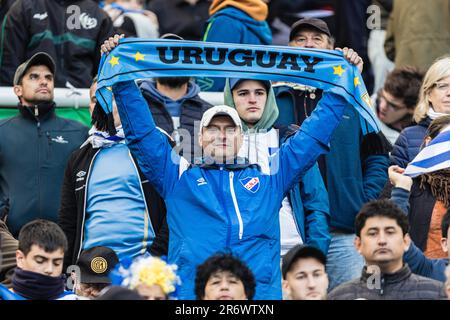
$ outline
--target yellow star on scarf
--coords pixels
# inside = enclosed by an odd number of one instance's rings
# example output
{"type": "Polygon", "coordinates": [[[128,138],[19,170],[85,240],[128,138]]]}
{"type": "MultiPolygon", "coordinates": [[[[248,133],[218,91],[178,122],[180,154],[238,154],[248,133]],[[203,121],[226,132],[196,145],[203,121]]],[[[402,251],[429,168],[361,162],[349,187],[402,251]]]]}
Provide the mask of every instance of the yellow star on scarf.
{"type": "Polygon", "coordinates": [[[342,68],[340,64],[339,66],[333,66],[334,71],[333,74],[338,74],[336,75],[342,76],[343,72],[345,72],[345,69],[342,68]]]}
{"type": "Polygon", "coordinates": [[[111,64],[111,67],[115,67],[114,66],[119,64],[119,61],[118,61],[120,57],[112,56],[110,60],[107,62],[111,64]]]}
{"type": "Polygon", "coordinates": [[[135,58],[135,62],[136,61],[144,60],[145,55],[141,54],[138,50],[135,55],[132,56],[135,58]]]}
{"type": "Polygon", "coordinates": [[[105,88],[109,91],[112,91],[112,87],[110,86],[109,86],[105,88]]]}
{"type": "Polygon", "coordinates": [[[359,85],[361,85],[359,77],[355,77],[354,80],[354,86],[357,87],[359,85]]]}

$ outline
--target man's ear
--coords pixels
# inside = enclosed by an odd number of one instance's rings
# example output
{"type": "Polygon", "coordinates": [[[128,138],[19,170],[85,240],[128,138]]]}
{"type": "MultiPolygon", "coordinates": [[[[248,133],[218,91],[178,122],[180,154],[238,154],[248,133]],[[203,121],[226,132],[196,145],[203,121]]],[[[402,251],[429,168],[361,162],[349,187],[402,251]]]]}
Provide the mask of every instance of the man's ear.
{"type": "Polygon", "coordinates": [[[22,86],[20,85],[15,85],[13,88],[14,92],[16,95],[17,96],[20,98],[22,95],[22,86]]]}
{"type": "Polygon", "coordinates": [[[283,293],[286,297],[291,298],[291,289],[288,281],[284,279],[282,281],[282,287],[283,293]]]}
{"type": "Polygon", "coordinates": [[[16,250],[16,263],[19,268],[23,269],[24,265],[24,262],[26,257],[24,253],[20,250],[16,250]]]}
{"type": "Polygon", "coordinates": [[[441,244],[442,250],[446,253],[448,253],[448,239],[446,238],[441,238],[441,244]]]}
{"type": "Polygon", "coordinates": [[[407,233],[404,235],[405,251],[404,249],[405,253],[410,247],[412,241],[410,237],[409,233],[407,233]]]}
{"type": "Polygon", "coordinates": [[[355,236],[354,243],[354,245],[356,249],[358,252],[359,253],[361,254],[361,238],[357,236],[355,236]]]}

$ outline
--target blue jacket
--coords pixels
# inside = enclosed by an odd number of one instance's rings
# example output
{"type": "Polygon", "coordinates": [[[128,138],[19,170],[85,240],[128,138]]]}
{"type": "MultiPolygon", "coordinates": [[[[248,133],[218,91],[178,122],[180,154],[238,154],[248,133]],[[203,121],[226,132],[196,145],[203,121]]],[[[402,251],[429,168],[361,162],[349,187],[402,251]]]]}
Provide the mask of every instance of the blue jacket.
{"type": "MultiPolygon", "coordinates": [[[[272,42],[272,34],[269,26],[266,21],[258,21],[249,16],[247,13],[234,7],[227,7],[215,13],[207,22],[207,25],[203,40],[209,42],[215,42],[262,45],[270,45],[272,42]]],[[[202,91],[223,91],[225,83],[225,78],[204,78],[197,81],[202,91]]]]}
{"type": "Polygon", "coordinates": [[[391,163],[399,166],[405,168],[416,156],[419,152],[428,127],[432,120],[428,117],[421,121],[417,125],[408,127],[402,130],[394,145],[391,155],[390,159],[391,163]]]}
{"type": "Polygon", "coordinates": [[[315,164],[311,169],[307,170],[305,174],[300,181],[300,183],[295,185],[293,189],[289,192],[289,197],[293,211],[293,216],[302,239],[305,244],[313,246],[319,249],[325,254],[327,254],[331,239],[329,228],[330,220],[328,194],[326,190],[317,164],[315,164]]]}
{"type": "MultiPolygon", "coordinates": [[[[304,243],[315,247],[319,249],[326,255],[331,241],[331,237],[329,229],[330,219],[328,194],[327,192],[317,164],[306,171],[300,182],[291,189],[288,196],[292,207],[294,220],[297,228],[304,243]]],[[[285,136],[281,138],[280,145],[285,142],[290,135],[284,128],[280,128],[280,136],[285,136]]]]}
{"type": "MultiPolygon", "coordinates": [[[[405,253],[402,260],[409,265],[413,273],[440,281],[444,282],[446,281],[445,270],[450,261],[448,258],[440,259],[433,259],[427,258],[421,250],[412,241],[409,249],[405,253]]],[[[393,188],[391,195],[391,200],[407,214],[409,211],[409,197],[410,193],[406,190],[401,188],[393,188]]]]}
{"type": "MultiPolygon", "coordinates": [[[[356,109],[348,105],[344,113],[343,119],[333,134],[330,145],[331,150],[323,159],[319,159],[319,164],[324,181],[328,190],[331,220],[330,226],[338,230],[349,233],[354,233],[354,220],[362,205],[368,201],[377,199],[387,180],[387,170],[389,163],[387,147],[382,141],[381,135],[371,134],[363,135],[361,126],[360,117],[356,109]]],[[[317,101],[321,101],[322,90],[315,89],[314,95],[302,90],[293,89],[288,86],[274,87],[280,114],[277,121],[278,125],[294,123],[301,125],[310,117],[310,113],[316,108],[317,101]]]]}
{"type": "Polygon", "coordinates": [[[187,161],[173,153],[167,140],[156,127],[148,109],[142,107],[144,101],[133,81],[114,84],[113,90],[130,150],[137,159],[140,167],[146,176],[165,200],[167,208],[167,218],[169,229],[169,262],[177,264],[179,274],[183,282],[179,294],[180,299],[193,299],[196,267],[213,254],[222,251],[230,251],[246,263],[255,275],[257,285],[255,299],[281,299],[280,244],[279,218],[278,213],[282,200],[288,191],[314,163],[319,155],[327,151],[330,136],[340,121],[345,104],[342,98],[331,94],[325,95],[320,106],[294,137],[282,146],[274,160],[279,162],[278,170],[269,176],[261,173],[257,165],[215,165],[190,167],[187,161]],[[326,128],[321,127],[322,122],[329,124],[326,128]]]}

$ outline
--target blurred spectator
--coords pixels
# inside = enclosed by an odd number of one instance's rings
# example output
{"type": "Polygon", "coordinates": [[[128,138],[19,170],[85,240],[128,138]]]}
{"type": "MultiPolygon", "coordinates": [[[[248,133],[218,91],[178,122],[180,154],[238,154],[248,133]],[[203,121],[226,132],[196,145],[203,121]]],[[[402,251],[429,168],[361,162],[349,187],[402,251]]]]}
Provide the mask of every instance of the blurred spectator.
{"type": "MultiPolygon", "coordinates": [[[[320,170],[328,192],[331,218],[330,229],[332,237],[327,258],[327,269],[330,281],[330,290],[340,283],[353,279],[358,276],[364,263],[362,257],[354,248],[354,219],[363,204],[378,197],[387,179],[389,143],[383,134],[368,133],[364,132],[364,126],[361,125],[360,116],[354,108],[348,105],[345,111],[344,119],[337,128],[331,140],[331,151],[318,159],[320,170]]],[[[322,100],[323,90],[306,86],[287,83],[281,83],[274,88],[280,113],[276,125],[289,124],[294,123],[301,126],[306,119],[310,117],[318,104],[322,100]]],[[[307,18],[298,21],[292,25],[289,45],[295,47],[333,50],[334,42],[328,26],[323,20],[307,18]]],[[[352,49],[344,48],[344,56],[361,71],[363,66],[362,59],[352,49]]]]}
{"type": "Polygon", "coordinates": [[[450,267],[447,267],[445,271],[446,277],[446,281],[445,283],[447,296],[450,301],[450,267]]]}
{"type": "Polygon", "coordinates": [[[329,283],[328,276],[325,270],[326,262],[326,257],[322,252],[313,246],[297,245],[290,250],[284,257],[282,262],[283,288],[289,300],[326,300],[327,296],[327,291],[329,283]]]}
{"type": "Polygon", "coordinates": [[[2,139],[0,143],[1,153],[0,181],[1,207],[7,211],[6,223],[12,234],[16,236],[23,225],[38,217],[53,221],[57,220],[59,200],[65,165],[69,156],[87,138],[87,128],[76,121],[61,118],[55,115],[54,86],[55,65],[52,59],[48,54],[39,52],[18,67],[14,76],[14,92],[19,99],[18,109],[20,114],[12,118],[1,120],[0,125],[0,132],[2,139]]]}
{"type": "Polygon", "coordinates": [[[80,270],[79,279],[75,273],[75,293],[79,296],[85,297],[90,299],[98,297],[102,290],[111,284],[111,280],[109,277],[111,270],[113,270],[119,261],[117,256],[113,250],[107,247],[101,246],[97,246],[82,251],[76,264],[80,270]]]}
{"type": "Polygon", "coordinates": [[[16,0],[0,0],[0,23],[2,23],[5,16],[9,9],[16,0]]]}
{"type": "Polygon", "coordinates": [[[374,82],[372,68],[368,55],[368,51],[367,47],[369,35],[369,30],[367,26],[367,7],[371,4],[371,0],[355,0],[351,1],[345,0],[334,0],[336,32],[335,34],[336,46],[341,47],[349,47],[355,50],[363,60],[365,65],[363,70],[360,71],[364,80],[365,86],[371,95],[374,91],[374,82]]]}
{"type": "Polygon", "coordinates": [[[16,251],[18,248],[18,241],[12,236],[4,222],[0,219],[0,283],[7,286],[11,286],[11,277],[16,266],[16,251]]]}
{"type": "MultiPolygon", "coordinates": [[[[227,80],[224,91],[224,103],[236,109],[241,119],[244,130],[244,137],[243,144],[238,154],[241,158],[246,158],[251,163],[256,163],[260,165],[262,172],[269,174],[273,171],[274,167],[269,164],[270,158],[279,148],[283,141],[287,140],[295,131],[285,127],[275,128],[274,124],[278,116],[278,108],[276,103],[273,89],[270,81],[262,81],[232,78],[227,80]]],[[[283,255],[296,244],[305,243],[316,246],[326,254],[328,250],[331,237],[329,231],[329,209],[328,196],[318,166],[314,164],[283,200],[280,215],[281,255],[283,255]]]]}
{"type": "MultiPolygon", "coordinates": [[[[450,233],[450,209],[448,209],[441,221],[441,235],[440,244],[443,250],[446,254],[446,258],[436,259],[431,259],[426,257],[421,249],[419,249],[413,241],[403,256],[403,260],[411,269],[413,273],[436,280],[444,282],[446,278],[445,273],[445,269],[450,261],[450,243],[449,239],[450,233]]],[[[407,214],[410,210],[410,205],[409,201],[411,188],[413,181],[409,176],[403,175],[404,169],[400,168],[397,166],[391,166],[389,169],[389,177],[394,187],[392,190],[391,200],[407,214]]]]}
{"type": "Polygon", "coordinates": [[[394,63],[387,58],[384,48],[384,44],[386,35],[386,31],[389,15],[392,9],[393,0],[372,0],[372,5],[378,6],[375,9],[380,11],[374,11],[375,18],[379,12],[379,18],[380,25],[375,26],[370,32],[368,42],[368,57],[372,66],[374,75],[374,87],[373,92],[376,92],[383,87],[387,75],[394,67],[394,63]]]}
{"type": "MultiPolygon", "coordinates": [[[[63,261],[64,253],[67,248],[67,241],[63,232],[56,223],[45,220],[35,220],[25,225],[21,230],[19,236],[19,244],[16,256],[17,268],[16,266],[12,280],[12,287],[11,291],[15,294],[6,299],[17,300],[73,300],[77,297],[70,292],[64,291],[66,279],[62,273],[63,269],[63,261]]],[[[0,300],[2,295],[5,300],[5,294],[0,292],[0,300]]]]}
{"type": "Polygon", "coordinates": [[[46,52],[53,58],[57,66],[58,72],[55,76],[55,87],[88,88],[98,68],[100,56],[100,46],[113,32],[112,22],[104,11],[100,9],[97,3],[91,0],[82,0],[75,3],[71,1],[39,0],[17,0],[8,12],[2,29],[0,47],[0,85],[12,86],[14,72],[20,64],[38,52],[46,52]]]}
{"type": "Polygon", "coordinates": [[[147,300],[164,300],[177,298],[176,295],[176,289],[181,283],[180,279],[176,273],[177,267],[176,265],[170,265],[160,258],[151,256],[147,257],[140,257],[134,260],[130,265],[126,266],[126,264],[118,265],[112,273],[113,283],[117,284],[136,291],[141,296],[147,300]]]}
{"type": "Polygon", "coordinates": [[[156,15],[159,21],[159,28],[160,34],[173,33],[178,35],[187,40],[193,40],[198,41],[202,40],[204,30],[204,26],[209,16],[208,13],[208,9],[211,3],[211,0],[152,0],[147,7],[150,10],[156,15]]]}
{"type": "Polygon", "coordinates": [[[431,121],[441,116],[450,114],[450,54],[436,60],[426,73],[420,90],[418,102],[413,117],[416,125],[406,128],[401,132],[393,148],[391,156],[391,163],[399,166],[405,168],[410,161],[413,160],[418,153],[422,144],[428,127],[431,121]]]}
{"type": "Polygon", "coordinates": [[[397,68],[388,74],[384,87],[379,90],[378,94],[373,96],[373,101],[374,111],[380,121],[382,131],[392,145],[394,144],[403,129],[412,124],[412,118],[418,99],[421,83],[422,85],[423,74],[413,67],[407,67],[397,68]]]}
{"type": "Polygon", "coordinates": [[[380,200],[370,202],[364,205],[355,220],[356,233],[355,246],[360,253],[364,256],[366,264],[363,269],[361,277],[343,284],[332,290],[328,296],[329,300],[353,300],[357,299],[378,300],[441,300],[446,298],[443,283],[427,278],[413,274],[407,264],[403,264],[403,256],[410,244],[410,239],[408,233],[409,224],[406,215],[394,204],[388,200],[380,200]]]}
{"type": "MultiPolygon", "coordinates": [[[[450,201],[450,167],[418,175],[414,180],[411,191],[410,200],[409,220],[411,225],[410,232],[411,238],[415,243],[424,253],[428,258],[442,258],[447,257],[447,253],[442,250],[441,243],[442,232],[441,225],[442,218],[449,207],[450,201]]],[[[450,126],[450,115],[439,117],[431,122],[425,137],[425,146],[435,139],[442,130],[450,126]]]]}
{"type": "Polygon", "coordinates": [[[272,40],[272,44],[277,45],[285,45],[289,40],[290,26],[300,18],[311,17],[319,18],[327,22],[333,34],[334,20],[334,0],[298,0],[294,1],[290,0],[275,0],[273,1],[269,1],[269,15],[267,20],[270,25],[273,35],[272,40]]]}
{"type": "Polygon", "coordinates": [[[436,0],[432,1],[412,0],[395,0],[389,19],[384,47],[388,58],[395,62],[395,67],[401,67],[407,65],[414,66],[423,71],[427,70],[431,65],[435,59],[450,52],[450,0],[436,0]]]}
{"type": "MultiPolygon", "coordinates": [[[[272,33],[266,20],[268,15],[268,7],[264,0],[213,0],[209,10],[210,17],[205,32],[203,40],[209,42],[219,42],[245,44],[268,45],[272,43],[272,33]]],[[[225,78],[216,78],[201,78],[197,81],[200,85],[202,91],[223,91],[225,83],[225,78]]]]}
{"type": "Polygon", "coordinates": [[[252,300],[254,296],[256,284],[254,276],[252,272],[246,265],[246,264],[236,257],[230,254],[217,254],[212,256],[197,267],[195,282],[195,292],[197,300],[252,300]]]}
{"type": "Polygon", "coordinates": [[[73,153],[67,163],[61,195],[61,203],[58,220],[68,239],[68,249],[65,261],[66,266],[76,263],[81,251],[96,246],[105,246],[113,249],[121,260],[125,258],[133,258],[143,254],[166,255],[168,242],[168,228],[166,224],[166,209],[162,199],[143,176],[134,158],[130,156],[129,150],[125,142],[123,131],[116,106],[114,106],[113,119],[110,124],[106,114],[100,105],[96,103],[95,95],[97,83],[95,78],[90,90],[90,111],[92,115],[93,126],[89,132],[89,137],[80,148],[73,153]],[[112,126],[117,130],[116,135],[109,135],[107,129],[112,126]]]}
{"type": "Polygon", "coordinates": [[[134,290],[133,290],[119,286],[109,286],[102,290],[99,295],[95,300],[146,300],[134,290]]]}
{"type": "MultiPolygon", "coordinates": [[[[162,77],[151,80],[145,80],[141,82],[139,86],[143,96],[147,103],[157,126],[171,135],[175,141],[176,148],[184,151],[181,155],[191,163],[194,163],[195,146],[197,141],[197,132],[195,132],[195,122],[200,121],[204,112],[212,106],[211,104],[199,97],[200,89],[198,85],[188,77],[162,77]]],[[[183,39],[173,34],[166,34],[161,38],[174,39],[183,39]]]]}
{"type": "Polygon", "coordinates": [[[117,33],[123,34],[127,37],[136,37],[150,39],[155,39],[159,37],[158,24],[158,20],[156,16],[153,12],[147,10],[143,10],[143,6],[144,0],[106,0],[106,4],[103,8],[109,15],[113,22],[114,27],[117,33]]]}

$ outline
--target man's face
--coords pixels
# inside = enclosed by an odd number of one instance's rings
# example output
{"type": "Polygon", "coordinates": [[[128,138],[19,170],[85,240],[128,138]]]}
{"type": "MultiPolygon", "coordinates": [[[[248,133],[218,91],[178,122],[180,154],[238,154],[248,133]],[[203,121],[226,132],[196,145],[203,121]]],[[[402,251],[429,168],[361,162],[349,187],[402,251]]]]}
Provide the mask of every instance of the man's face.
{"type": "Polygon", "coordinates": [[[450,76],[449,76],[439,81],[434,85],[429,94],[429,101],[433,107],[434,111],[440,113],[450,114],[450,76]]]}
{"type": "Polygon", "coordinates": [[[410,239],[408,235],[403,235],[402,230],[395,220],[387,217],[377,216],[367,219],[359,237],[356,237],[355,242],[356,250],[365,258],[367,266],[376,265],[384,272],[392,273],[399,270],[402,266],[402,260],[404,252],[409,248],[410,243],[410,239]]]}
{"type": "Polygon", "coordinates": [[[441,239],[441,246],[443,251],[449,255],[449,259],[450,257],[450,243],[449,239],[450,233],[449,235],[450,229],[450,227],[447,231],[447,237],[441,239]]]}
{"type": "Polygon", "coordinates": [[[315,258],[311,257],[306,257],[304,258],[300,258],[291,265],[290,269],[286,274],[286,279],[283,280],[283,288],[287,293],[290,299],[295,300],[325,300],[326,298],[329,281],[328,282],[328,277],[325,271],[325,266],[315,258]]]}
{"type": "Polygon", "coordinates": [[[229,271],[219,271],[212,274],[208,280],[205,287],[204,292],[204,296],[203,300],[247,300],[247,295],[246,297],[244,286],[241,280],[239,279],[229,271]]]}
{"type": "Polygon", "coordinates": [[[289,46],[306,48],[323,49],[334,49],[328,35],[314,28],[301,28],[289,43],[289,46]]]}
{"type": "Polygon", "coordinates": [[[245,80],[238,83],[232,91],[233,99],[238,113],[240,117],[250,128],[260,120],[264,111],[267,99],[267,93],[266,89],[263,84],[259,81],[249,80],[245,80]]]}
{"type": "Polygon", "coordinates": [[[43,102],[48,102],[53,101],[54,93],[54,79],[53,75],[48,67],[44,65],[38,65],[36,66],[31,66],[24,75],[19,85],[14,86],[14,90],[15,94],[19,97],[22,104],[27,106],[31,106],[43,102]]]}
{"type": "Polygon", "coordinates": [[[166,296],[164,292],[160,286],[155,284],[151,286],[145,285],[146,284],[141,284],[136,287],[136,289],[139,294],[140,295],[147,300],[167,300],[166,296]]]}
{"type": "Polygon", "coordinates": [[[91,299],[97,298],[99,295],[101,291],[95,286],[89,284],[81,283],[80,283],[78,287],[76,289],[76,294],[79,296],[85,297],[91,299]]]}
{"type": "MultiPolygon", "coordinates": [[[[92,116],[92,114],[94,109],[97,102],[96,96],[95,95],[97,87],[97,82],[94,82],[91,86],[89,92],[90,99],[89,106],[89,111],[92,116]]],[[[117,107],[117,105],[115,100],[113,97],[113,116],[115,128],[121,125],[121,122],[117,107]]]]}
{"type": "Polygon", "coordinates": [[[204,155],[214,158],[219,163],[223,163],[227,160],[231,160],[235,158],[242,144],[243,137],[240,128],[236,126],[232,119],[228,116],[217,116],[212,119],[207,127],[203,127],[200,135],[199,136],[199,143],[202,147],[204,155]]]}
{"type": "Polygon", "coordinates": [[[402,119],[408,114],[413,114],[414,110],[412,109],[408,109],[406,105],[404,104],[403,99],[396,97],[384,90],[382,90],[380,94],[379,101],[378,109],[377,111],[379,119],[384,123],[388,125],[393,125],[402,119]]]}
{"type": "Polygon", "coordinates": [[[62,248],[52,252],[47,252],[39,246],[33,244],[29,253],[26,256],[22,251],[18,250],[16,252],[16,256],[17,266],[25,271],[29,271],[37,273],[48,276],[57,277],[62,275],[64,252],[62,248]]]}

